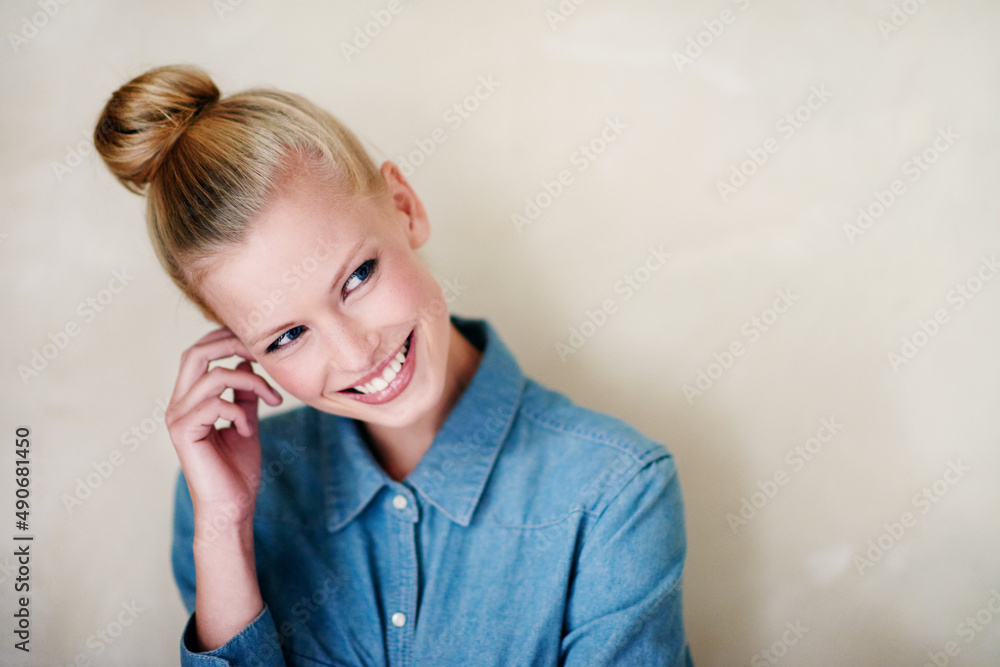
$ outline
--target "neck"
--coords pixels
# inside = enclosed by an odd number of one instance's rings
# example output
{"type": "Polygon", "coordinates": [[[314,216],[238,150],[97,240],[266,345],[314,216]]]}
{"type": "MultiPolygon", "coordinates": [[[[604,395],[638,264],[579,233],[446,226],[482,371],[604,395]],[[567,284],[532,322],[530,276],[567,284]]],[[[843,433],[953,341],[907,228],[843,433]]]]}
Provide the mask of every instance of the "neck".
{"type": "Polygon", "coordinates": [[[416,467],[474,375],[483,354],[451,324],[445,384],[438,406],[415,423],[406,427],[389,427],[368,423],[363,424],[365,435],[372,452],[389,477],[398,482],[406,478],[416,467]]]}

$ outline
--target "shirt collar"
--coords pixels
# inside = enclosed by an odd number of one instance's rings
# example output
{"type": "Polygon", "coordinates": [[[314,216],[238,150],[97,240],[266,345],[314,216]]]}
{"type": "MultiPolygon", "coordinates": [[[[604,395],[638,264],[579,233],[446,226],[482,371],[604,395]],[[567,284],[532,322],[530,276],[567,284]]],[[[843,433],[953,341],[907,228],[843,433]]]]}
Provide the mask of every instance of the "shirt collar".
{"type": "MultiPolygon", "coordinates": [[[[519,404],[524,383],[524,376],[514,357],[488,321],[451,315],[450,319],[462,335],[483,353],[476,372],[417,466],[404,481],[458,525],[468,526],[488,479],[519,404]]],[[[328,531],[336,531],[356,517],[384,485],[394,483],[377,463],[363,439],[359,421],[318,411],[323,449],[323,468],[328,531]]]]}

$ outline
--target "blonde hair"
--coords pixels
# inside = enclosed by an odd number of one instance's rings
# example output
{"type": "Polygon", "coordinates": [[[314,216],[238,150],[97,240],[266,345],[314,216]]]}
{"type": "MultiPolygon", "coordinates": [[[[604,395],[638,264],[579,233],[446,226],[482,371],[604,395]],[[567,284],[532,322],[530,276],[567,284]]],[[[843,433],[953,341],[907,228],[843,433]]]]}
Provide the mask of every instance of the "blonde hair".
{"type": "Polygon", "coordinates": [[[265,208],[295,165],[306,162],[319,166],[335,182],[342,195],[366,197],[379,196],[386,190],[382,175],[354,134],[331,114],[298,95],[272,89],[256,88],[223,98],[208,73],[193,65],[172,65],[151,69],[120,87],[107,102],[94,131],[95,146],[110,170],[130,191],[147,196],[146,225],[159,262],[182,292],[211,320],[223,324],[198,290],[212,256],[242,242],[248,233],[248,223],[265,208]]]}

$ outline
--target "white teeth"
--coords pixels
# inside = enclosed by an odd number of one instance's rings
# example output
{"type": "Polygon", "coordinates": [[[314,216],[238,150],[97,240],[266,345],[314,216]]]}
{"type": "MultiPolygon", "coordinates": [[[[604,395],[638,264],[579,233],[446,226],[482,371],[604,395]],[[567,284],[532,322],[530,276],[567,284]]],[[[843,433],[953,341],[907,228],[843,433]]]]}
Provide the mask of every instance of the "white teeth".
{"type": "Polygon", "coordinates": [[[353,388],[364,394],[372,393],[386,388],[396,377],[405,361],[409,346],[409,340],[403,348],[390,362],[383,370],[382,375],[365,384],[356,386],[353,388]]]}

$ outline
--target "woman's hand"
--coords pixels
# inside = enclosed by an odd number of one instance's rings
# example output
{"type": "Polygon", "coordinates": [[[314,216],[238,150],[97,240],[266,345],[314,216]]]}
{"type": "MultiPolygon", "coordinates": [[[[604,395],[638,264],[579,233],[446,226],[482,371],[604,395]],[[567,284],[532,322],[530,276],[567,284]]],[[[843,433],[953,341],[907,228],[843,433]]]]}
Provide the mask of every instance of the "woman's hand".
{"type": "Polygon", "coordinates": [[[252,371],[252,352],[227,328],[223,327],[206,334],[183,353],[177,381],[165,415],[165,422],[182,467],[192,499],[196,523],[209,523],[218,529],[225,525],[240,527],[252,526],[253,511],[260,486],[261,450],[258,435],[257,397],[272,405],[279,405],[283,399],[264,379],[252,371]],[[239,355],[245,359],[234,369],[215,367],[209,370],[210,361],[239,355]],[[221,395],[228,386],[234,389],[233,402],[223,399],[221,395]],[[216,429],[215,424],[220,418],[232,422],[228,427],[216,429]]]}
{"type": "Polygon", "coordinates": [[[164,418],[186,478],[194,509],[195,537],[193,547],[196,577],[195,650],[206,651],[220,647],[255,618],[264,607],[256,575],[253,535],[253,511],[260,486],[261,450],[258,434],[257,397],[272,405],[279,405],[283,399],[266,381],[252,371],[252,353],[228,328],[219,328],[205,335],[183,353],[178,378],[164,418]],[[210,362],[235,355],[245,358],[235,369],[216,367],[209,370],[210,362]],[[234,390],[233,402],[223,399],[221,395],[228,386],[234,390]],[[232,423],[218,430],[215,424],[221,418],[232,423]]]}

